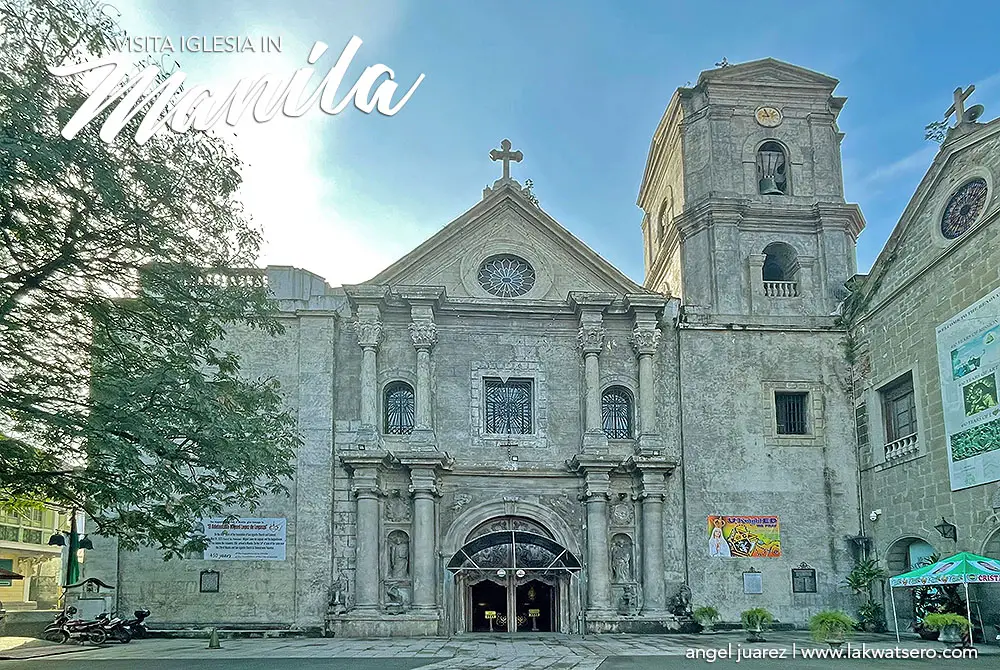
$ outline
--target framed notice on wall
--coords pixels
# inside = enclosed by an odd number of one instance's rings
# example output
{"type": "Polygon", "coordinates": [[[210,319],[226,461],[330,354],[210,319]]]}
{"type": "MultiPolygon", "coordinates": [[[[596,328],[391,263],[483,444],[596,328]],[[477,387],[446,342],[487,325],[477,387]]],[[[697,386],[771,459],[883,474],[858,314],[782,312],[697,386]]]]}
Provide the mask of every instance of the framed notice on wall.
{"type": "Polygon", "coordinates": [[[286,559],[286,518],[241,518],[227,521],[224,517],[204,520],[205,533],[209,544],[204,553],[205,560],[259,560],[282,561],[286,559]]]}
{"type": "Polygon", "coordinates": [[[762,578],[762,574],[759,572],[752,569],[743,573],[744,591],[745,594],[763,594],[762,578]]]}
{"type": "Polygon", "coordinates": [[[936,329],[940,380],[951,485],[952,491],[1000,480],[1000,404],[998,398],[1000,367],[1000,288],[956,315],[936,329]]]}

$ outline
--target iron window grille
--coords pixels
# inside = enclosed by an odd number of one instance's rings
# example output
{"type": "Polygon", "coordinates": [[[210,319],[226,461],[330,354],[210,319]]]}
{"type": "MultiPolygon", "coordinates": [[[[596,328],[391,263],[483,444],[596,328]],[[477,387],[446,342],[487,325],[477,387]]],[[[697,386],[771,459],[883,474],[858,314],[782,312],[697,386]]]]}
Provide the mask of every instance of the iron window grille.
{"type": "Polygon", "coordinates": [[[395,435],[409,434],[413,431],[415,419],[415,395],[412,387],[406,382],[397,381],[386,385],[384,393],[384,434],[395,435]]]}
{"type": "Polygon", "coordinates": [[[775,392],[776,427],[778,434],[789,435],[802,435],[807,434],[807,414],[806,410],[808,393],[799,392],[775,392]]]}
{"type": "Polygon", "coordinates": [[[490,434],[529,434],[533,433],[532,418],[532,381],[528,379],[514,379],[484,378],[485,414],[485,433],[490,434]]]}
{"type": "Polygon", "coordinates": [[[632,395],[624,386],[611,386],[602,393],[602,406],[601,410],[603,430],[609,439],[631,439],[633,435],[633,406],[632,395]]]}

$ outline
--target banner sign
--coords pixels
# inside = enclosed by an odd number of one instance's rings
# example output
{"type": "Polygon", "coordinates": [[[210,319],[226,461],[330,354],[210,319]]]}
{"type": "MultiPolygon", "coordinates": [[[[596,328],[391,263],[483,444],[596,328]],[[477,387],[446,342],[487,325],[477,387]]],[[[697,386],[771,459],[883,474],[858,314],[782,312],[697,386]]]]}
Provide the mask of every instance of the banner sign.
{"type": "Polygon", "coordinates": [[[205,533],[209,543],[204,553],[204,558],[208,560],[261,560],[284,561],[286,552],[286,518],[242,518],[226,522],[224,518],[205,519],[205,533]]]}
{"type": "Polygon", "coordinates": [[[709,555],[713,557],[742,557],[765,558],[781,556],[779,520],[777,516],[708,516],[709,555]]]}
{"type": "Polygon", "coordinates": [[[940,379],[945,430],[948,448],[951,489],[956,490],[1000,480],[1000,406],[998,402],[998,370],[1000,366],[1000,288],[943,324],[936,329],[940,379]]]}

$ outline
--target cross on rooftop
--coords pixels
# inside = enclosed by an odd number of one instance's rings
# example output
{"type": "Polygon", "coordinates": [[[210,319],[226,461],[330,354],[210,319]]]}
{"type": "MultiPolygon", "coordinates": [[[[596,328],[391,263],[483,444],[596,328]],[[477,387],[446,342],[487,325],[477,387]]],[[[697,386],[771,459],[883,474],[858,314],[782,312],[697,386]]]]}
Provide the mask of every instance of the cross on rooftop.
{"type": "Polygon", "coordinates": [[[956,88],[954,92],[954,104],[946,111],[944,116],[946,120],[954,113],[956,117],[956,126],[964,123],[964,103],[975,90],[975,85],[970,85],[965,91],[960,87],[956,88]]]}
{"type": "Polygon", "coordinates": [[[510,161],[519,162],[523,159],[523,155],[521,151],[511,151],[512,144],[509,139],[504,139],[501,143],[501,150],[493,149],[490,153],[490,157],[492,161],[502,161],[503,165],[503,179],[510,179],[510,161]]]}

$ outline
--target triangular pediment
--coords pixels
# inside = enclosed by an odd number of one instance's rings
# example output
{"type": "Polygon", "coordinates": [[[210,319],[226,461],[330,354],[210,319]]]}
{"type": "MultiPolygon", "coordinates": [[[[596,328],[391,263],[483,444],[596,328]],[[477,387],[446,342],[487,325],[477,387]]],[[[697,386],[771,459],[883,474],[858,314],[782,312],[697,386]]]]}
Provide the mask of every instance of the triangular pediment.
{"type": "Polygon", "coordinates": [[[731,65],[703,72],[699,79],[699,83],[737,83],[743,85],[750,84],[808,86],[821,87],[832,91],[838,84],[838,80],[818,72],[771,58],[766,58],[749,62],[731,65]]]}
{"type": "Polygon", "coordinates": [[[524,300],[564,301],[570,292],[591,292],[619,294],[644,293],[648,292],[631,280],[568,231],[529,199],[516,181],[501,179],[482,201],[460,216],[408,254],[365,283],[395,286],[426,286],[443,287],[448,298],[472,298],[507,302],[524,300]],[[522,296],[498,298],[487,292],[478,281],[479,270],[486,259],[507,254],[526,260],[534,273],[534,287],[522,296]]]}

